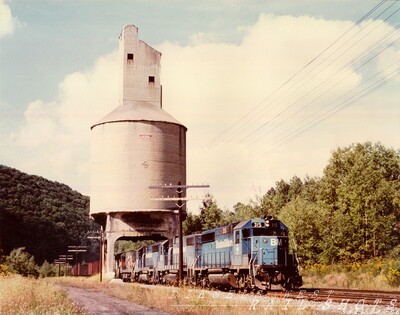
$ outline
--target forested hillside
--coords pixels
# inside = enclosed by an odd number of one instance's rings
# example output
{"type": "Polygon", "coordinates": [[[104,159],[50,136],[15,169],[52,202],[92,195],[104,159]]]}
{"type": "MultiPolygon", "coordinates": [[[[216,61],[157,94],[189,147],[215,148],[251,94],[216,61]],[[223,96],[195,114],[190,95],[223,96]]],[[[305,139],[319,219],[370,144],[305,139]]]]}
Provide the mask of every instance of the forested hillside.
{"type": "Polygon", "coordinates": [[[12,168],[0,165],[0,254],[8,255],[13,248],[25,247],[27,251],[35,257],[37,263],[41,263],[45,260],[51,262],[61,254],[66,254],[68,245],[78,245],[86,241],[85,236],[87,232],[98,228],[89,217],[89,197],[84,196],[61,183],[50,181],[41,177],[29,175],[12,168]]]}
{"type": "Polygon", "coordinates": [[[237,203],[233,211],[219,209],[215,200],[210,196],[204,203],[199,215],[189,214],[185,224],[186,233],[207,229],[216,225],[222,225],[254,217],[274,216],[282,220],[290,228],[291,246],[295,248],[303,264],[348,262],[361,261],[377,257],[388,257],[399,258],[400,248],[400,152],[387,148],[380,144],[363,143],[337,149],[333,152],[321,178],[300,178],[295,176],[288,181],[280,180],[263,195],[248,203],[237,203]]]}

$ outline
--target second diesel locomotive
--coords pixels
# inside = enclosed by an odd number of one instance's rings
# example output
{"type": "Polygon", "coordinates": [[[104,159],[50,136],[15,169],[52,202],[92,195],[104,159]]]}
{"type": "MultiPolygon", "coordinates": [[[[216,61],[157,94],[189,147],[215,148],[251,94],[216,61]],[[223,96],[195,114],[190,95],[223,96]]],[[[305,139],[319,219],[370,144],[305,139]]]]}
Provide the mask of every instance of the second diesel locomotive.
{"type": "MultiPolygon", "coordinates": [[[[261,219],[257,218],[236,223],[183,237],[183,279],[185,283],[206,287],[229,288],[251,290],[294,289],[302,286],[302,279],[295,254],[289,254],[289,244],[288,229],[281,221],[271,218],[261,219]]],[[[130,251],[116,255],[116,276],[126,281],[134,281],[150,283],[174,284],[178,281],[179,242],[177,237],[172,240],[166,240],[143,247],[135,251],[130,251]]]]}

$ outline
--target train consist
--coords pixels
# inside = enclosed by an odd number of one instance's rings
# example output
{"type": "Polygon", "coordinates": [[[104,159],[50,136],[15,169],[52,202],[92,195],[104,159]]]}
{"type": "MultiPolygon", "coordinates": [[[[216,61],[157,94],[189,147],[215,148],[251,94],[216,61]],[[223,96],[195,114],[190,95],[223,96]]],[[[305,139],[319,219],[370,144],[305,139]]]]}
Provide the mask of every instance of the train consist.
{"type": "MultiPolygon", "coordinates": [[[[302,286],[302,278],[299,271],[296,256],[289,253],[289,244],[288,229],[281,221],[271,218],[261,219],[257,218],[208,230],[198,234],[194,234],[183,237],[183,281],[188,284],[197,285],[203,287],[214,287],[222,289],[264,290],[279,289],[294,289],[302,286]]],[[[176,284],[178,279],[179,244],[177,237],[172,240],[166,240],[153,244],[145,246],[135,251],[130,251],[116,255],[116,276],[126,281],[134,281],[148,283],[176,284]]]]}

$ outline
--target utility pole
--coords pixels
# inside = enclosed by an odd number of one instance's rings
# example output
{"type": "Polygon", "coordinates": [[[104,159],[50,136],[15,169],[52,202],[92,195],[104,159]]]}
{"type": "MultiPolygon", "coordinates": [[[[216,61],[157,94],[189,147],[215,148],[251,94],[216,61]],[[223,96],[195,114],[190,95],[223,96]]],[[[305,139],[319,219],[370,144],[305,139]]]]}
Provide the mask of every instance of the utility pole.
{"type": "Polygon", "coordinates": [[[58,267],[58,277],[60,277],[60,272],[61,264],[63,264],[65,263],[58,260],[56,258],[53,262],[53,264],[58,265],[59,269],[58,267]]]}
{"type": "Polygon", "coordinates": [[[68,261],[71,260],[73,260],[73,255],[59,255],[59,258],[54,260],[54,264],[58,264],[59,268],[58,274],[59,278],[61,274],[61,265],[63,265],[65,266],[64,271],[64,275],[66,275],[66,270],[67,270],[66,266],[68,265],[68,261]]]}
{"type": "Polygon", "coordinates": [[[170,197],[153,198],[153,200],[174,201],[176,206],[178,207],[178,228],[179,250],[179,256],[178,285],[180,285],[183,279],[183,240],[182,225],[183,221],[182,216],[182,209],[186,203],[189,198],[183,197],[183,192],[185,189],[185,195],[186,197],[186,189],[193,188],[209,188],[209,185],[183,185],[179,181],[177,186],[172,184],[168,185],[164,184],[156,185],[149,186],[150,189],[170,189],[175,190],[178,196],[170,198],[170,197]]]}
{"type": "MultiPolygon", "coordinates": [[[[179,248],[179,263],[178,280],[179,286],[182,282],[183,278],[183,235],[182,226],[183,222],[182,215],[182,209],[184,204],[182,202],[182,188],[180,187],[177,190],[179,200],[177,205],[178,207],[178,228],[179,248]]],[[[178,182],[178,186],[182,186],[181,185],[181,182],[178,182]]]]}
{"type": "Polygon", "coordinates": [[[73,252],[75,253],[76,263],[76,272],[75,276],[77,276],[79,275],[78,268],[78,253],[81,252],[86,252],[87,250],[87,246],[68,246],[68,252],[73,252]]]}
{"type": "Polygon", "coordinates": [[[93,235],[87,236],[88,239],[98,239],[100,243],[100,255],[99,270],[100,282],[102,282],[102,274],[103,256],[103,226],[101,226],[100,229],[100,231],[90,231],[89,233],[93,235]]]}

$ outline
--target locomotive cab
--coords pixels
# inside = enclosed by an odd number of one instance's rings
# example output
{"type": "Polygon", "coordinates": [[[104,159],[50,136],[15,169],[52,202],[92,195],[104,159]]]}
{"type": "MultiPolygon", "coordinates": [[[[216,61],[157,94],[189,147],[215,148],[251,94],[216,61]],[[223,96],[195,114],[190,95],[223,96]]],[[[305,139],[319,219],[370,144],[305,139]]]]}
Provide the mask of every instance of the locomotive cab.
{"type": "Polygon", "coordinates": [[[275,267],[283,268],[288,265],[289,252],[288,233],[288,229],[280,220],[267,219],[262,221],[254,220],[251,224],[252,228],[251,247],[251,255],[254,261],[259,265],[276,268],[275,267]]]}
{"type": "Polygon", "coordinates": [[[254,220],[242,221],[234,228],[234,246],[233,265],[237,265],[239,266],[246,265],[251,261],[257,261],[257,264],[275,266],[285,266],[287,263],[287,254],[289,249],[288,242],[288,229],[281,221],[273,219],[252,219],[254,220]]]}
{"type": "Polygon", "coordinates": [[[289,253],[289,249],[288,228],[280,221],[269,217],[265,219],[254,219],[240,222],[234,229],[234,243],[233,247],[234,251],[232,265],[243,270],[249,270],[248,276],[252,285],[264,290],[269,289],[274,285],[278,285],[284,288],[289,288],[298,287],[302,285],[301,277],[298,272],[297,263],[294,255],[289,253]]]}

